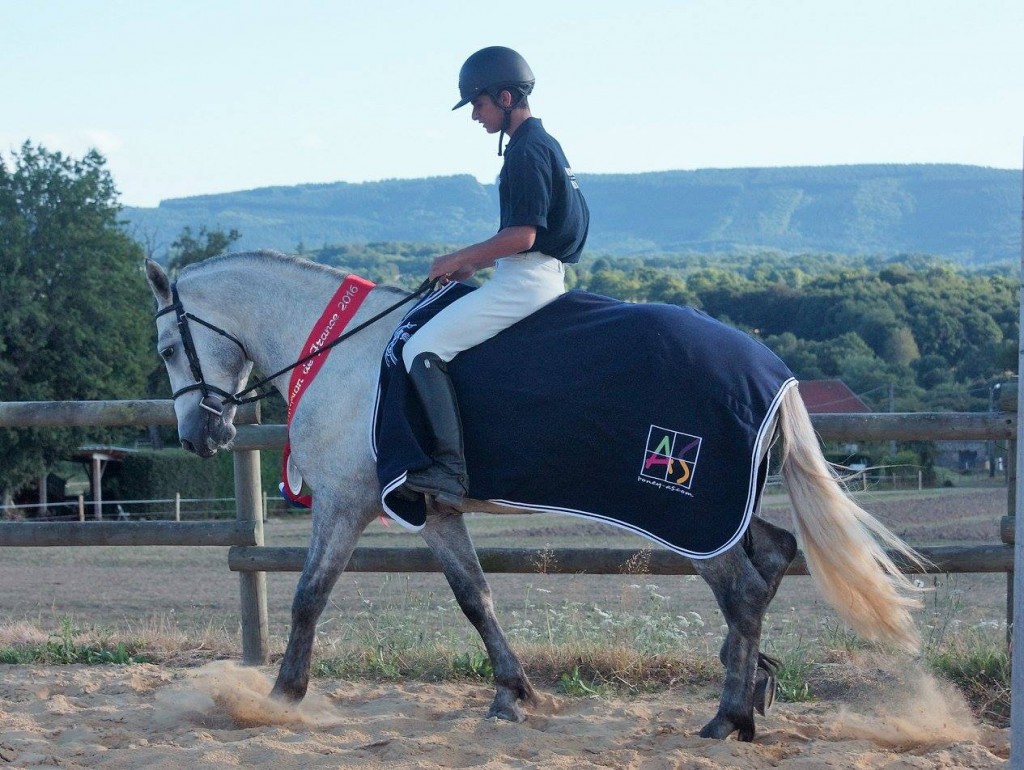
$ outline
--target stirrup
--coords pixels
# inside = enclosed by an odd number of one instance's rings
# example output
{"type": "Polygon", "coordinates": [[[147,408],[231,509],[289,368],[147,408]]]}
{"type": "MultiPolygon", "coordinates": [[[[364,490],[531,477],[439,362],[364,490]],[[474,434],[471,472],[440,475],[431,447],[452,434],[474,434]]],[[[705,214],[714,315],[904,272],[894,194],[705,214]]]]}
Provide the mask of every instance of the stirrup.
{"type": "Polygon", "coordinates": [[[401,499],[412,500],[422,496],[428,509],[447,514],[458,513],[463,513],[465,496],[461,494],[457,495],[437,489],[426,489],[407,482],[395,491],[401,499]]]}
{"type": "Polygon", "coordinates": [[[464,498],[442,493],[438,495],[425,494],[425,498],[428,510],[433,510],[442,514],[460,514],[465,513],[464,498]]]}

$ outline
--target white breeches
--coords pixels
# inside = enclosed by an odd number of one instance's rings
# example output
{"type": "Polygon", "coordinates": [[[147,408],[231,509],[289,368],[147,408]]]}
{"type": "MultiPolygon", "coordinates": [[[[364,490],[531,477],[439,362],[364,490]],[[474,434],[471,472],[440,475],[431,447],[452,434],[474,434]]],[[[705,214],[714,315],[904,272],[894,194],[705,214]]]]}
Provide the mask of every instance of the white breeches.
{"type": "Polygon", "coordinates": [[[407,372],[417,356],[424,353],[433,353],[447,363],[463,351],[483,342],[544,306],[565,292],[563,263],[538,251],[496,260],[494,275],[479,288],[454,302],[436,315],[410,338],[403,348],[403,359],[407,372]]]}

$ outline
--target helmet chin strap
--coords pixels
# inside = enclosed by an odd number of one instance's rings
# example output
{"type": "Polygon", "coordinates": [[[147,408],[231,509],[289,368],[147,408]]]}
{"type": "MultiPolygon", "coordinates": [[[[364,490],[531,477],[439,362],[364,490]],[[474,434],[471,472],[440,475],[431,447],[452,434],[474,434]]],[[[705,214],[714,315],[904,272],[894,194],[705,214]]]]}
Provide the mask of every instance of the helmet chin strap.
{"type": "Polygon", "coordinates": [[[512,112],[525,99],[525,94],[520,91],[518,93],[508,89],[501,90],[508,90],[512,99],[512,103],[507,107],[500,104],[500,93],[496,96],[492,97],[501,108],[503,112],[503,117],[501,131],[499,132],[498,151],[498,157],[503,157],[503,139],[510,126],[512,112]]]}
{"type": "Polygon", "coordinates": [[[503,120],[501,129],[499,133],[498,148],[498,156],[503,157],[503,140],[506,132],[510,126],[512,107],[508,108],[503,108],[503,120]]]}

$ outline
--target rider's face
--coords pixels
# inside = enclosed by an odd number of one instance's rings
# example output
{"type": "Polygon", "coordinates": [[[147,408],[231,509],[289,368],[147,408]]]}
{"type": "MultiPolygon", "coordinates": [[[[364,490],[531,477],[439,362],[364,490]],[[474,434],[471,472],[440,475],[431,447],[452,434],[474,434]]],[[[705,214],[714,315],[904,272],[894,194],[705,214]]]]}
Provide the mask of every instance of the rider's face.
{"type": "MultiPolygon", "coordinates": [[[[482,124],[487,132],[492,134],[501,130],[505,113],[488,93],[481,93],[472,100],[472,119],[482,124]]],[[[508,92],[502,92],[502,97],[508,92]]]]}

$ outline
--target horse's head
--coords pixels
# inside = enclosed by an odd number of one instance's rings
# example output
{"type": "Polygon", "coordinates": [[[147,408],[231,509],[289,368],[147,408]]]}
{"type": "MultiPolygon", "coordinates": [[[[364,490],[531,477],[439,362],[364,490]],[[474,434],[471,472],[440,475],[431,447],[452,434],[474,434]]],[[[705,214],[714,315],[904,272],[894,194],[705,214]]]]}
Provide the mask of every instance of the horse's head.
{"type": "Polygon", "coordinates": [[[202,291],[201,275],[190,275],[185,300],[178,293],[177,283],[172,283],[162,268],[152,260],[146,260],[147,281],[157,301],[157,350],[164,362],[173,392],[179,437],[183,448],[202,457],[210,457],[234,439],[236,431],[232,423],[236,407],[231,397],[241,389],[253,365],[237,337],[205,319],[217,317],[217,309],[206,297],[213,297],[213,292],[202,291]]]}

